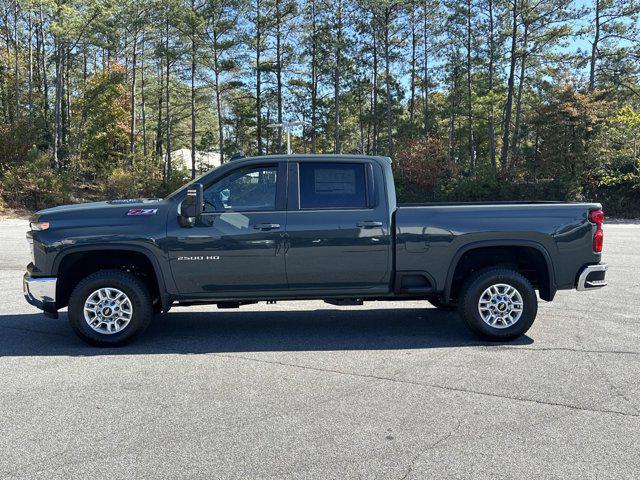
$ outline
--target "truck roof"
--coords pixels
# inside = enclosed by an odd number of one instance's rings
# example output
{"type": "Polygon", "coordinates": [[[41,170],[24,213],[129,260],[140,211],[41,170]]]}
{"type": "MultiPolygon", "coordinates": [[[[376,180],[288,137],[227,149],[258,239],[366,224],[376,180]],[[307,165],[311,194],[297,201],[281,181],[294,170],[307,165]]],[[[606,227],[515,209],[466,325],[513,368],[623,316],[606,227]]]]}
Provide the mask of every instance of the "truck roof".
{"type": "Polygon", "coordinates": [[[255,160],[268,158],[269,159],[305,161],[315,161],[329,158],[333,160],[344,160],[346,161],[356,159],[373,159],[391,164],[391,160],[389,157],[381,156],[376,156],[356,154],[332,154],[327,154],[280,154],[257,156],[237,158],[240,160],[255,160]]]}

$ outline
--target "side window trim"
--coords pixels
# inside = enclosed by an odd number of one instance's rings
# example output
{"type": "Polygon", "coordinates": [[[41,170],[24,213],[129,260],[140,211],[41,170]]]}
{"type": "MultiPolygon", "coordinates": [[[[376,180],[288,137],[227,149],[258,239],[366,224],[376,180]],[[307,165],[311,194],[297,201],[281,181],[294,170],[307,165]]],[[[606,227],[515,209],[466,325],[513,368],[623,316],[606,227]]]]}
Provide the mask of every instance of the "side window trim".
{"type": "Polygon", "coordinates": [[[203,211],[201,215],[205,216],[218,215],[226,213],[254,213],[277,212],[286,210],[286,162],[279,161],[275,162],[260,163],[241,166],[230,171],[224,175],[209,183],[203,187],[204,191],[224,179],[242,170],[275,167],[277,176],[276,181],[275,208],[271,209],[258,210],[254,209],[234,209],[210,211],[203,211]]]}
{"type": "Polygon", "coordinates": [[[288,162],[287,195],[286,207],[288,211],[296,211],[300,210],[300,202],[299,179],[299,162],[292,162],[288,162]]]}

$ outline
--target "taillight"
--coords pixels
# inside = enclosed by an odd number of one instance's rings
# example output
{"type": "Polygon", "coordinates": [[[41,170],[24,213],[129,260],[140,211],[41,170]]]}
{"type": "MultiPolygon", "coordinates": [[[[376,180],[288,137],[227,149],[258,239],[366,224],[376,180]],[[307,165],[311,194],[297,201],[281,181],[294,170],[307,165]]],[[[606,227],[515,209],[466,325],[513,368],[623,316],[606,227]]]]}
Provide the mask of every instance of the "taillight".
{"type": "Polygon", "coordinates": [[[603,231],[602,226],[604,219],[604,215],[602,210],[593,210],[589,212],[589,222],[596,224],[596,231],[593,237],[593,251],[597,253],[602,252],[603,244],[603,231]]]}

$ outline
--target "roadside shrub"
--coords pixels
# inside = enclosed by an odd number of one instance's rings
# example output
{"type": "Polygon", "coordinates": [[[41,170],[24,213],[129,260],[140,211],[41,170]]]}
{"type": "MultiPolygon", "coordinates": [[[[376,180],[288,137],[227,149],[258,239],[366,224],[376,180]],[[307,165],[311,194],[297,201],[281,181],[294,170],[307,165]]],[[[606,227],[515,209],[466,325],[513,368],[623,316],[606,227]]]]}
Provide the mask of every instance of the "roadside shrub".
{"type": "Polygon", "coordinates": [[[433,191],[436,186],[445,178],[453,176],[457,173],[456,165],[449,160],[446,146],[442,138],[435,135],[428,135],[406,141],[399,147],[396,162],[396,174],[403,185],[409,190],[433,191]]]}
{"type": "Polygon", "coordinates": [[[30,151],[37,142],[37,136],[34,128],[25,120],[14,123],[0,123],[0,173],[13,165],[21,164],[27,158],[30,151]]]}
{"type": "Polygon", "coordinates": [[[585,197],[591,201],[595,201],[601,203],[607,216],[630,218],[640,218],[640,175],[632,173],[622,175],[610,176],[605,175],[588,184],[586,191],[585,197]]]}
{"type": "Polygon", "coordinates": [[[3,174],[1,181],[4,191],[3,195],[6,206],[13,208],[26,208],[35,210],[72,202],[71,187],[64,173],[53,169],[44,154],[33,149],[28,152],[26,162],[8,167],[3,174]]]}
{"type": "Polygon", "coordinates": [[[131,165],[128,169],[121,165],[113,169],[108,176],[101,193],[103,198],[115,198],[162,197],[189,181],[189,174],[184,167],[172,168],[171,180],[167,182],[163,181],[162,174],[162,165],[158,165],[157,159],[138,156],[132,159],[131,165]]]}
{"type": "Polygon", "coordinates": [[[394,164],[394,175],[398,200],[402,202],[425,202],[437,200],[438,195],[438,189],[445,179],[457,175],[458,170],[455,164],[449,160],[446,146],[443,139],[434,134],[407,140],[399,145],[396,160],[394,164]]]}

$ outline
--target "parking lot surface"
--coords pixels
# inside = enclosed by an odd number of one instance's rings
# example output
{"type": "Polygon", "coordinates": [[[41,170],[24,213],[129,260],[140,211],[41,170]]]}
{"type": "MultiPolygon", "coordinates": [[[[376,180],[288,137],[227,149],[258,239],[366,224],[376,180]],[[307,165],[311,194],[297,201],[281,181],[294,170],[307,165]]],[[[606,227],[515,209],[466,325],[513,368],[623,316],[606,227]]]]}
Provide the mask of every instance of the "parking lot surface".
{"type": "Polygon", "coordinates": [[[368,303],[361,307],[338,307],[319,302],[286,302],[247,306],[237,310],[219,310],[214,306],[179,308],[159,317],[135,344],[119,349],[95,349],[84,344],[70,331],[65,312],[56,320],[46,318],[22,299],[21,277],[29,260],[25,220],[0,221],[0,478],[223,478],[380,479],[478,478],[640,478],[640,224],[606,224],[604,261],[609,262],[608,287],[596,292],[560,291],[552,303],[541,302],[537,321],[525,337],[508,344],[488,344],[473,338],[455,314],[440,312],[423,302],[368,303]]]}

